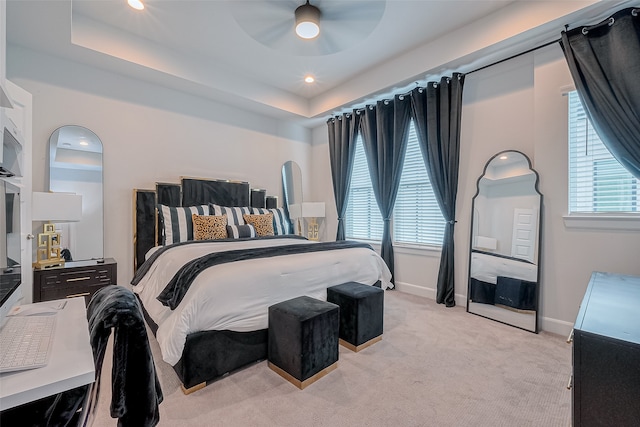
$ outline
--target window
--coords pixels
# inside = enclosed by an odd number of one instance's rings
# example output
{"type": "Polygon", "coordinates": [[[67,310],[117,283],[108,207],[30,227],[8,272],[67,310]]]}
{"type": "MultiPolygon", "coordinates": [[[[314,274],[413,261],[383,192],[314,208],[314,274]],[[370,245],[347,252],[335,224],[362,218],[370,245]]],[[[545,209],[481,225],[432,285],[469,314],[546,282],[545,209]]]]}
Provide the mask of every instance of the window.
{"type": "Polygon", "coordinates": [[[613,157],[597,135],[583,108],[577,92],[569,92],[569,213],[620,213],[639,212],[638,192],[640,188],[640,181],[635,178],[613,157]]]}
{"type": "Polygon", "coordinates": [[[357,136],[353,168],[348,199],[347,209],[345,217],[346,225],[345,233],[347,238],[373,240],[381,241],[383,232],[383,221],[374,195],[361,135],[357,136]]]}
{"type": "Polygon", "coordinates": [[[407,148],[398,192],[394,209],[393,220],[393,231],[394,241],[413,244],[441,245],[444,237],[445,222],[434,194],[423,159],[413,121],[410,125],[407,148]]]}
{"type": "MultiPolygon", "coordinates": [[[[393,214],[393,240],[397,243],[432,245],[440,246],[443,240],[445,223],[434,195],[422,156],[413,122],[410,125],[408,141],[402,174],[393,214]]],[[[381,240],[383,231],[383,223],[372,187],[361,136],[357,136],[355,154],[346,215],[346,237],[356,239],[381,240]]]]}

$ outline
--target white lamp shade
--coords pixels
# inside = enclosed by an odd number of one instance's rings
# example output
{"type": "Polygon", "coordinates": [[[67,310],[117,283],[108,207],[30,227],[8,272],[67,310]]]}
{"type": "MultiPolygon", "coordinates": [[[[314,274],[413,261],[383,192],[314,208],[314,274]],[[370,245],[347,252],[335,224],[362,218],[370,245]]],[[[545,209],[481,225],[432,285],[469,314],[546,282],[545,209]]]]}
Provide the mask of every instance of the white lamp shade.
{"type": "Polygon", "coordinates": [[[305,218],[323,218],[325,215],[325,202],[303,202],[301,205],[301,216],[305,218]]]}
{"type": "Polygon", "coordinates": [[[302,217],[302,213],[301,204],[292,204],[288,206],[290,218],[295,219],[302,217]]]}
{"type": "Polygon", "coordinates": [[[64,222],[76,222],[82,220],[82,196],[74,193],[34,192],[32,196],[32,221],[39,221],[64,222]]]}

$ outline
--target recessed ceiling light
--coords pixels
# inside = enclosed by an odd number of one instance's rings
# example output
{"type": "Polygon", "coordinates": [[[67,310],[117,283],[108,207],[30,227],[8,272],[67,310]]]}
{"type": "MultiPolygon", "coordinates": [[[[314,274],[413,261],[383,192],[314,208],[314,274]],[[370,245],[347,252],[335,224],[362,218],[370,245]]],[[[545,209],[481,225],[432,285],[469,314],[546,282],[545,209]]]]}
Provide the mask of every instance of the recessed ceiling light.
{"type": "Polygon", "coordinates": [[[89,144],[88,142],[83,140],[84,141],[80,141],[79,144],[83,146],[88,146],[89,144]]]}
{"type": "Polygon", "coordinates": [[[137,10],[142,10],[144,9],[144,5],[141,0],[127,0],[129,5],[133,8],[137,10]]]}
{"type": "Polygon", "coordinates": [[[315,79],[312,75],[307,75],[306,77],[305,75],[304,81],[307,83],[312,83],[316,80],[315,79]]]}
{"type": "Polygon", "coordinates": [[[504,160],[508,159],[508,156],[507,155],[503,155],[499,157],[500,160],[504,160]]]}

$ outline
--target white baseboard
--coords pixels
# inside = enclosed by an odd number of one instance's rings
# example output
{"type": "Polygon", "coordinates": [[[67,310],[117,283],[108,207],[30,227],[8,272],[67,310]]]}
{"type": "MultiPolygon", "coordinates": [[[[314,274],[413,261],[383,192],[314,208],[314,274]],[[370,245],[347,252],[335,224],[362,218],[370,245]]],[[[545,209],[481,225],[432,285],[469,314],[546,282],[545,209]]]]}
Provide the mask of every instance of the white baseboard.
{"type": "MultiPolygon", "coordinates": [[[[415,285],[403,282],[397,282],[396,280],[395,285],[397,290],[401,292],[428,298],[435,300],[436,298],[436,289],[420,286],[415,285]]],[[[455,301],[457,306],[466,307],[466,296],[459,294],[455,294],[455,301]]]]}
{"type": "Polygon", "coordinates": [[[436,289],[424,287],[402,282],[395,281],[395,286],[398,291],[403,292],[410,294],[429,298],[435,300],[436,295],[435,290],[436,289]]]}
{"type": "Polygon", "coordinates": [[[551,318],[545,317],[540,317],[539,320],[539,329],[547,332],[557,334],[563,336],[568,336],[573,328],[574,324],[569,322],[551,318]]]}
{"type": "MultiPolygon", "coordinates": [[[[547,332],[565,336],[569,335],[573,327],[573,323],[547,317],[539,317],[539,329],[547,332]]],[[[428,298],[435,300],[436,298],[436,292],[435,288],[430,288],[397,281],[395,283],[397,291],[428,298]]],[[[462,307],[466,307],[466,295],[456,294],[455,297],[456,305],[462,307]]]]}

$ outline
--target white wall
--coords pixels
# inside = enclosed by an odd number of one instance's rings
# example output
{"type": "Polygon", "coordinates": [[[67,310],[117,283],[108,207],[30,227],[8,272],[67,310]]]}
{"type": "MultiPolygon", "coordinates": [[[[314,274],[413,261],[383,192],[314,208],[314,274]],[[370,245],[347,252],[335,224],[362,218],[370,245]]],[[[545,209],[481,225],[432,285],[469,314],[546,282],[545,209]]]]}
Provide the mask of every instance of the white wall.
{"type": "MultiPolygon", "coordinates": [[[[242,179],[281,197],[281,164],[293,159],[302,166],[305,200],[325,201],[327,214],[321,233],[324,240],[335,239],[336,213],[330,172],[326,125],[319,126],[310,132],[270,119],[103,71],[10,46],[8,53],[8,76],[34,95],[34,140],[33,163],[34,192],[45,190],[46,150],[49,134],[63,124],[77,124],[93,130],[103,141],[105,153],[105,256],[115,257],[119,264],[119,283],[128,283],[132,273],[132,188],[153,188],[155,181],[176,181],[182,175],[217,178],[242,179]]],[[[640,233],[636,231],[618,231],[567,229],[563,221],[567,203],[567,151],[566,100],[559,89],[571,84],[571,78],[559,47],[555,45],[467,76],[464,91],[461,142],[460,171],[455,242],[456,268],[456,301],[465,304],[472,195],[486,161],[501,150],[514,149],[529,155],[541,178],[540,189],[544,196],[542,259],[542,281],[540,311],[543,329],[564,333],[573,323],[591,272],[597,270],[639,275],[640,271],[637,255],[640,251],[640,233]]],[[[405,248],[396,248],[396,282],[400,290],[433,297],[439,264],[439,249],[428,251],[405,248]]]]}
{"type": "MultiPolygon", "coordinates": [[[[495,154],[504,150],[518,150],[529,156],[540,177],[540,188],[544,202],[542,241],[540,320],[542,329],[563,334],[570,331],[592,271],[607,271],[625,274],[640,275],[640,231],[626,231],[567,229],[561,217],[567,213],[568,161],[566,97],[562,96],[561,89],[573,83],[559,45],[554,45],[466,76],[463,97],[459,186],[457,201],[457,222],[455,236],[455,260],[456,302],[466,304],[471,207],[477,179],[482,173],[485,163],[495,154]]],[[[439,267],[439,252],[395,248],[396,283],[400,290],[433,297],[439,267]]],[[[313,130],[313,156],[323,167],[314,168],[314,181],[321,183],[330,182],[326,125],[313,130]]],[[[318,188],[317,198],[327,196],[328,236],[335,238],[335,206],[328,190],[318,188]]]]}
{"type": "Polygon", "coordinates": [[[153,189],[156,181],[177,182],[183,176],[246,180],[254,187],[266,189],[268,195],[277,195],[282,204],[281,165],[288,160],[294,160],[300,164],[305,182],[305,171],[310,170],[310,131],[275,120],[122,76],[9,45],[7,60],[7,71],[10,78],[33,94],[33,191],[45,191],[48,180],[45,176],[49,135],[60,126],[70,124],[83,126],[94,131],[104,144],[104,159],[105,256],[115,258],[118,263],[118,284],[129,284],[133,273],[133,188],[153,189]]]}

